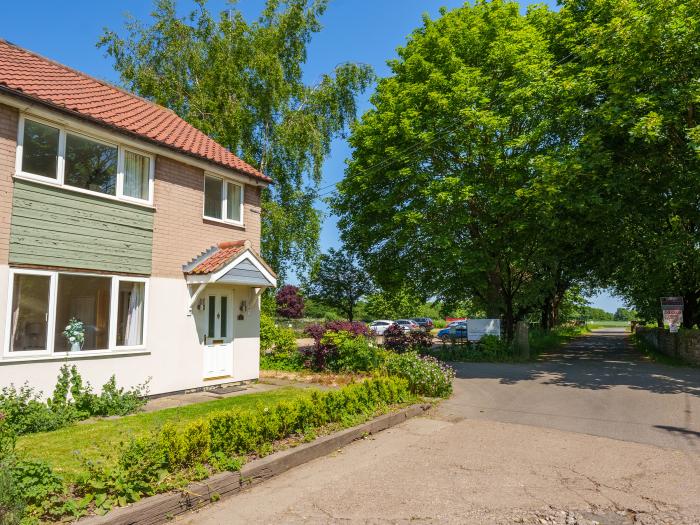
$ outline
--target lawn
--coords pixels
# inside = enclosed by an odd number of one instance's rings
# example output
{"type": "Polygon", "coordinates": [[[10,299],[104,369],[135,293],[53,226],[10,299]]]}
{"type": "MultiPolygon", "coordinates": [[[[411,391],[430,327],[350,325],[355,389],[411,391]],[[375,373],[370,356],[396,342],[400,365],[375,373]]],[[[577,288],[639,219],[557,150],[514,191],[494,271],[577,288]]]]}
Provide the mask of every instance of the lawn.
{"type": "Polygon", "coordinates": [[[618,327],[629,328],[631,322],[627,321],[596,321],[592,320],[587,322],[587,327],[590,329],[602,328],[611,327],[618,327]]]}
{"type": "Polygon", "coordinates": [[[47,461],[65,480],[70,481],[82,470],[80,458],[109,458],[119,449],[118,445],[126,440],[158,429],[166,423],[182,426],[193,420],[201,418],[215,411],[231,409],[252,410],[260,405],[269,406],[283,400],[289,400],[310,395],[310,390],[291,387],[286,387],[266,392],[242,395],[153,412],[137,414],[116,419],[106,419],[81,423],[52,432],[27,435],[20,438],[17,444],[18,450],[34,458],[47,461]]]}

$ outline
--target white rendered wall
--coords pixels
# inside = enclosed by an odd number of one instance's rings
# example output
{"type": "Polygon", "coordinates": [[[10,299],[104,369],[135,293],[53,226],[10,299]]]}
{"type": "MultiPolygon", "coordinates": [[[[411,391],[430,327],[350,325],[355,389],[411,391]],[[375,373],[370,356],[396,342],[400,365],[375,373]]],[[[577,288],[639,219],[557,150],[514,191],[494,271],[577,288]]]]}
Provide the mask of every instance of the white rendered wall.
{"type": "MultiPolygon", "coordinates": [[[[257,379],[259,375],[259,307],[249,287],[233,287],[234,321],[233,373],[231,377],[208,381],[203,380],[203,359],[200,339],[193,316],[187,314],[189,299],[184,277],[180,279],[164,278],[150,278],[148,313],[148,329],[145,354],[123,355],[112,353],[83,358],[71,356],[48,360],[16,362],[0,358],[0,387],[14,383],[17,387],[25,382],[49,395],[54,387],[60,367],[65,363],[76,364],[84,380],[89,381],[97,391],[114,373],[118,385],[129,387],[143,382],[150,376],[149,394],[158,394],[237,381],[257,379]],[[247,301],[248,307],[243,320],[237,320],[241,300],[247,301]]],[[[5,318],[7,311],[8,265],[1,265],[0,273],[0,341],[5,342],[5,318]]]]}

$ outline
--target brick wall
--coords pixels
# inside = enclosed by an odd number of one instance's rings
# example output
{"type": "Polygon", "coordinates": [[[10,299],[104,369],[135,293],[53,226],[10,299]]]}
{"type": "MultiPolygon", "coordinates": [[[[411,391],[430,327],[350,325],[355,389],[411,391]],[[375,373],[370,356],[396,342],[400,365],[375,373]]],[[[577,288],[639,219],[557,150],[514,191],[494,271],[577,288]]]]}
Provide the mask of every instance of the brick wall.
{"type": "Polygon", "coordinates": [[[244,226],[240,227],[203,219],[203,195],[204,173],[201,169],[186,165],[165,157],[158,156],[156,160],[154,200],[156,208],[153,238],[153,276],[162,277],[182,277],[182,265],[206,249],[220,242],[250,239],[256,252],[260,250],[260,188],[252,186],[245,186],[244,207],[244,226]]]}
{"type": "Polygon", "coordinates": [[[659,351],[667,355],[680,358],[690,363],[700,365],[700,330],[684,330],[678,333],[672,334],[667,329],[649,328],[637,328],[636,334],[648,344],[652,346],[659,351]]]}
{"type": "Polygon", "coordinates": [[[9,243],[12,206],[12,200],[13,176],[15,171],[16,143],[18,120],[18,111],[13,108],[0,104],[0,264],[8,264],[9,243]]]}

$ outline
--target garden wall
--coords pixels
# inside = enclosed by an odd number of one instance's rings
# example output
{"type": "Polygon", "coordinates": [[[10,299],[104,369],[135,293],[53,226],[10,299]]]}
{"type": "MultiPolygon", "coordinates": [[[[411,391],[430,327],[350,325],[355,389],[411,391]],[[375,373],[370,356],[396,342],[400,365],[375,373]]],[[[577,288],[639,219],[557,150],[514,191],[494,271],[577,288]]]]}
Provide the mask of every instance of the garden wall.
{"type": "Polygon", "coordinates": [[[647,343],[651,345],[659,351],[667,355],[680,358],[692,364],[700,365],[700,330],[686,330],[673,334],[666,329],[652,328],[637,328],[636,332],[639,337],[647,343]]]}

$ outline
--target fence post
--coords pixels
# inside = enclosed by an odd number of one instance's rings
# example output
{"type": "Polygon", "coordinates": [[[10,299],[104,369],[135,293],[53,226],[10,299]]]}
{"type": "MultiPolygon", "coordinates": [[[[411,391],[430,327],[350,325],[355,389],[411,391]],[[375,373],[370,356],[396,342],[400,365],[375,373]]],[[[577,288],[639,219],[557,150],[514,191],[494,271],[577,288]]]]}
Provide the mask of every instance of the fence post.
{"type": "Polygon", "coordinates": [[[524,359],[529,359],[530,355],[528,332],[528,323],[522,321],[516,322],[514,342],[513,342],[515,353],[524,359]]]}

